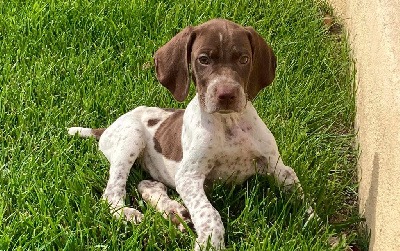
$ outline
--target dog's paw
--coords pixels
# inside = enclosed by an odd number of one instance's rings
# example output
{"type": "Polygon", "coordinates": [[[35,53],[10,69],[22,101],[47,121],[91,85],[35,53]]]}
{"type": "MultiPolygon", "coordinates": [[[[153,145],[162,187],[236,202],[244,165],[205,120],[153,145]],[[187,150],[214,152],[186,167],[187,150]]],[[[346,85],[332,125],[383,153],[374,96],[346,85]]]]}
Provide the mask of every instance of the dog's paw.
{"type": "Polygon", "coordinates": [[[314,210],[315,209],[311,206],[309,206],[305,214],[305,219],[304,219],[305,221],[304,222],[303,229],[307,227],[311,221],[318,221],[316,222],[320,221],[320,219],[314,210]]]}
{"type": "Polygon", "coordinates": [[[123,217],[124,220],[129,221],[136,224],[142,222],[144,215],[139,211],[133,208],[127,207],[122,208],[122,209],[115,212],[114,215],[117,219],[123,217]]]}
{"type": "Polygon", "coordinates": [[[182,232],[186,232],[187,230],[185,227],[178,218],[179,217],[182,221],[186,223],[186,224],[189,228],[193,229],[193,224],[191,220],[189,212],[183,205],[176,201],[170,201],[169,206],[165,209],[164,213],[164,217],[167,218],[169,217],[174,224],[178,226],[178,229],[182,232]]]}

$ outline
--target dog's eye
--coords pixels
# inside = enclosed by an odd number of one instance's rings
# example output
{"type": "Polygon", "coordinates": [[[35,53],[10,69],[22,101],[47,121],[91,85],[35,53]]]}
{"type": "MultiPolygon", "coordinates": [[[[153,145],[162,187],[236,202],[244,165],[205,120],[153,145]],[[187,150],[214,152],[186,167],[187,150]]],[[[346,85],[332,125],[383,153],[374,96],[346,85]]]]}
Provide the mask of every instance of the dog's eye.
{"type": "Polygon", "coordinates": [[[198,59],[201,64],[206,65],[210,64],[210,61],[208,57],[203,55],[204,56],[200,56],[198,59]]]}
{"type": "Polygon", "coordinates": [[[241,58],[240,56],[239,62],[242,64],[247,64],[249,61],[249,57],[247,56],[242,56],[241,58]]]}

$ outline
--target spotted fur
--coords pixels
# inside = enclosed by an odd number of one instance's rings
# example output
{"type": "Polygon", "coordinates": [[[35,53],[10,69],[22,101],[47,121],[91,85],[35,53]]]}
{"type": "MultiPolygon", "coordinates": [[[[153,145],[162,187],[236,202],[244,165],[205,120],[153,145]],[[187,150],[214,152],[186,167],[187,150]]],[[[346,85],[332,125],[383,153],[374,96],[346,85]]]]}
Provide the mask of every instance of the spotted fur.
{"type": "Polygon", "coordinates": [[[130,169],[135,161],[141,163],[143,169],[152,176],[153,181],[143,181],[139,183],[138,190],[146,202],[153,206],[166,217],[170,216],[182,231],[183,226],[177,217],[190,225],[192,222],[198,236],[195,249],[199,249],[209,241],[215,249],[224,248],[224,228],[220,215],[207,198],[203,184],[218,181],[239,184],[257,172],[262,175],[270,174],[289,191],[301,188],[294,170],[284,164],[281,158],[273,135],[260,118],[251,103],[251,99],[263,88],[271,83],[275,75],[276,59],[271,49],[261,36],[250,27],[243,27],[227,20],[216,19],[195,27],[187,27],[156,52],[154,58],[158,80],[169,90],[177,100],[183,101],[188,93],[190,79],[189,62],[191,66],[192,77],[196,84],[197,94],[190,102],[185,110],[166,109],[151,107],[139,107],[121,116],[105,130],[75,127],[69,129],[70,134],[77,133],[83,137],[94,136],[99,138],[99,147],[110,162],[110,176],[102,198],[108,201],[114,215],[136,222],[142,221],[143,216],[138,210],[124,206],[125,188],[130,169]],[[177,190],[186,207],[169,198],[166,192],[166,186],[177,190]]]}

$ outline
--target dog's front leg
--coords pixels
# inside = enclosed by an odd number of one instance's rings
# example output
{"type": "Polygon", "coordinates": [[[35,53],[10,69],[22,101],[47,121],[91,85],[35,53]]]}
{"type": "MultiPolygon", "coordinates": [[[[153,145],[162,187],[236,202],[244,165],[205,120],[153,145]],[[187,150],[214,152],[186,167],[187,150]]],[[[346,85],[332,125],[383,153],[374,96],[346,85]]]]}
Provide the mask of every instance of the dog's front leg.
{"type": "Polygon", "coordinates": [[[259,174],[272,174],[277,184],[283,187],[284,192],[294,192],[296,189],[301,195],[303,198],[303,193],[301,185],[299,180],[295,172],[291,167],[285,165],[281,159],[279,155],[277,159],[275,156],[263,156],[257,163],[257,170],[259,174]]]}
{"type": "MultiPolygon", "coordinates": [[[[286,166],[283,162],[279,153],[277,145],[271,133],[269,132],[267,143],[263,155],[258,159],[257,164],[257,172],[263,175],[272,174],[277,184],[283,187],[284,192],[292,192],[297,191],[300,195],[302,200],[304,200],[304,193],[302,187],[298,178],[292,167],[286,166]]],[[[310,205],[307,211],[308,217],[307,222],[312,219],[315,215],[313,208],[310,205]]]]}
{"type": "Polygon", "coordinates": [[[296,190],[302,194],[303,194],[300,182],[294,170],[290,167],[284,164],[279,152],[277,144],[274,137],[270,131],[265,127],[264,134],[260,138],[260,148],[261,156],[257,160],[257,172],[262,175],[271,174],[274,178],[277,184],[283,187],[284,191],[290,192],[294,192],[296,190]]]}
{"type": "Polygon", "coordinates": [[[195,250],[199,250],[206,247],[208,240],[210,240],[210,244],[217,249],[224,249],[224,236],[225,230],[218,212],[210,203],[206,195],[203,187],[206,175],[205,174],[195,170],[188,170],[187,166],[185,166],[185,162],[183,162],[175,177],[176,189],[190,213],[193,224],[198,236],[195,250]]]}

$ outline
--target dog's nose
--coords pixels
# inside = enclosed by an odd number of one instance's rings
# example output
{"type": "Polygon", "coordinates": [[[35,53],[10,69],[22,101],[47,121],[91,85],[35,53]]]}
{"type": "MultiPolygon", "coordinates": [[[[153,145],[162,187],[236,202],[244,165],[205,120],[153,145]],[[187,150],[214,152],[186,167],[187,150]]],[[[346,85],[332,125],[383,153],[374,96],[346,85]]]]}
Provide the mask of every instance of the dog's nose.
{"type": "Polygon", "coordinates": [[[237,95],[237,88],[229,87],[223,87],[218,89],[216,94],[217,98],[221,101],[231,101],[235,99],[237,95]]]}

